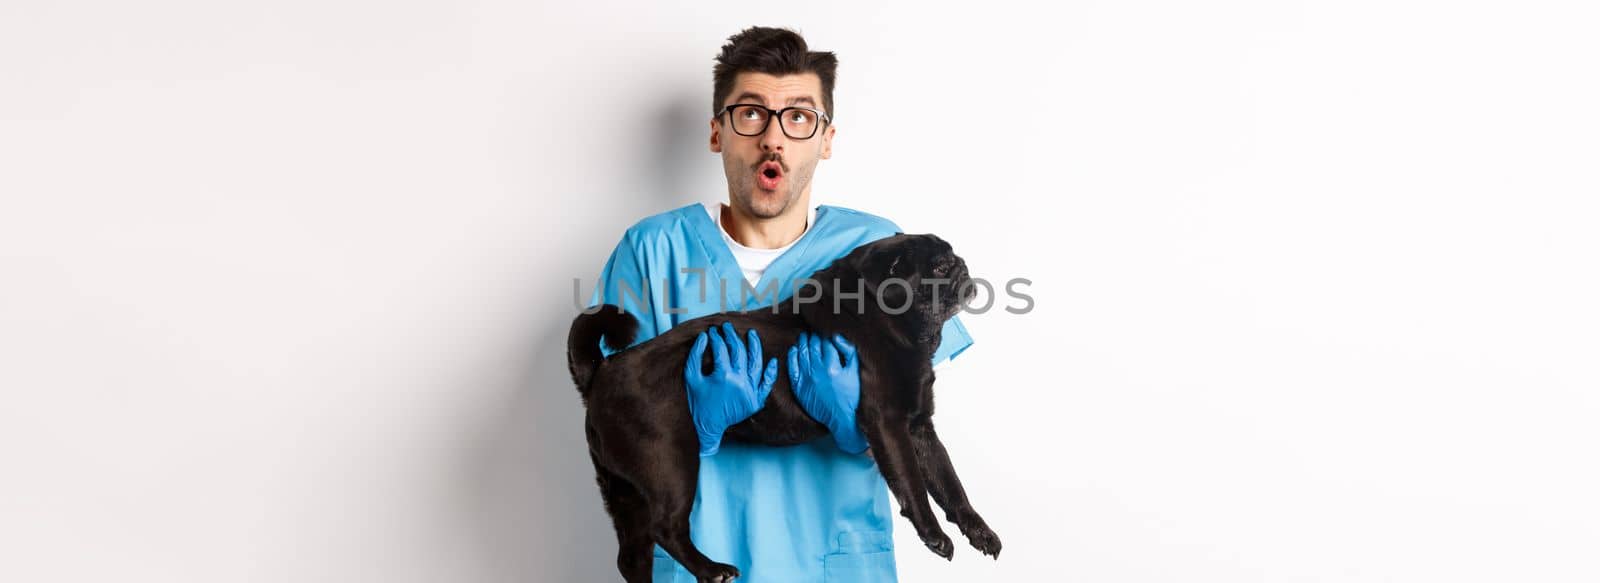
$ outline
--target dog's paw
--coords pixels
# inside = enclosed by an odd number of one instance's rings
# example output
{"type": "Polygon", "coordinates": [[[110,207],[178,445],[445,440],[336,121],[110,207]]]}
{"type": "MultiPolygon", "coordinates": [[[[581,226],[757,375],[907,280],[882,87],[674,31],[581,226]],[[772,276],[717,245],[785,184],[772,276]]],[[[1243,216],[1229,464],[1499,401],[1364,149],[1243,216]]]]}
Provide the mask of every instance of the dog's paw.
{"type": "Polygon", "coordinates": [[[697,576],[697,583],[730,583],[740,576],[740,572],[735,566],[719,563],[714,563],[697,576]]]}
{"type": "Polygon", "coordinates": [[[1001,542],[997,535],[986,526],[980,526],[964,531],[972,547],[997,560],[1001,550],[1001,542]]]}
{"type": "Polygon", "coordinates": [[[948,560],[952,559],[954,549],[954,545],[950,538],[942,533],[936,533],[922,539],[929,549],[937,555],[948,560]]]}

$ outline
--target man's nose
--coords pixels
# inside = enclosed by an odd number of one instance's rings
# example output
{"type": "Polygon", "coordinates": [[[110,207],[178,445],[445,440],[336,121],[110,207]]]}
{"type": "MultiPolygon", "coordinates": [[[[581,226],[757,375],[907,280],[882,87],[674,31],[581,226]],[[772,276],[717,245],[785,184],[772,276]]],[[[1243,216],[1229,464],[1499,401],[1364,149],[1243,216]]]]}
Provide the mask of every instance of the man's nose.
{"type": "Polygon", "coordinates": [[[781,126],[781,120],[775,118],[770,120],[765,131],[760,137],[760,145],[764,151],[770,151],[782,152],[788,138],[783,132],[781,126]]]}

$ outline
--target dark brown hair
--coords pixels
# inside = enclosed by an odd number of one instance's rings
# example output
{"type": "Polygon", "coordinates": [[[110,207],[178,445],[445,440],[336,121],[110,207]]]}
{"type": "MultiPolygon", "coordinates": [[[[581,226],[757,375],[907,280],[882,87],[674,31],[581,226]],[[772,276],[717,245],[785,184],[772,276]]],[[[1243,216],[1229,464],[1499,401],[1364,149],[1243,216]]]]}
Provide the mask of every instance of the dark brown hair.
{"type": "Polygon", "coordinates": [[[730,37],[715,60],[714,79],[713,114],[719,114],[732,89],[738,73],[753,72],[780,75],[814,73],[820,78],[822,107],[831,119],[834,114],[833,92],[838,58],[831,52],[809,51],[806,42],[798,33],[784,28],[750,27],[730,37]]]}

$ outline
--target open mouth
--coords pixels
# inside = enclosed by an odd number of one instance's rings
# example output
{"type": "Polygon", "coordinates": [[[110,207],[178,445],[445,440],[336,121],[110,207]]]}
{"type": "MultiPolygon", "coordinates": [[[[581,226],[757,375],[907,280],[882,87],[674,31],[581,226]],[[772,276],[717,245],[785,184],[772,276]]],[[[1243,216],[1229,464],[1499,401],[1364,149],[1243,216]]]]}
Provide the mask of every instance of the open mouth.
{"type": "Polygon", "coordinates": [[[781,165],[774,161],[770,161],[762,164],[757,170],[757,181],[759,186],[766,190],[776,190],[783,177],[783,173],[781,165]]]}

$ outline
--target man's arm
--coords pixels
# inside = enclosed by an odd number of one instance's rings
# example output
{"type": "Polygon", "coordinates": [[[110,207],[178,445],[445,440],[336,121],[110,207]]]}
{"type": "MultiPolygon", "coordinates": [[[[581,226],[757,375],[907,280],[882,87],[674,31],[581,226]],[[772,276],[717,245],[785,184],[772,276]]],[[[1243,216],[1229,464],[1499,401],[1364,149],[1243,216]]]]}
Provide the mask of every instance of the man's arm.
{"type": "MultiPolygon", "coordinates": [[[[700,456],[717,454],[726,428],[744,420],[761,408],[776,379],[779,366],[775,358],[763,366],[760,341],[754,329],[747,331],[747,341],[742,343],[730,324],[725,323],[720,328],[701,333],[688,355],[684,366],[690,413],[700,440],[700,456]],[[701,364],[708,348],[715,357],[709,373],[702,371],[701,364]]],[[[654,297],[661,291],[648,288],[650,281],[664,282],[664,277],[650,269],[651,263],[640,252],[634,234],[631,230],[625,235],[603,267],[590,302],[589,307],[604,303],[620,306],[640,323],[634,344],[643,342],[666,331],[671,322],[656,317],[654,297]]],[[[602,345],[603,355],[613,354],[602,345]]]]}
{"type": "MultiPolygon", "coordinates": [[[[638,321],[639,327],[635,337],[636,344],[652,338],[665,330],[658,329],[657,320],[653,316],[653,301],[648,282],[652,279],[648,266],[638,254],[631,230],[624,235],[604,265],[598,277],[588,306],[592,307],[601,304],[619,305],[638,321]]],[[[607,357],[614,352],[602,346],[602,353],[607,357]]]]}

